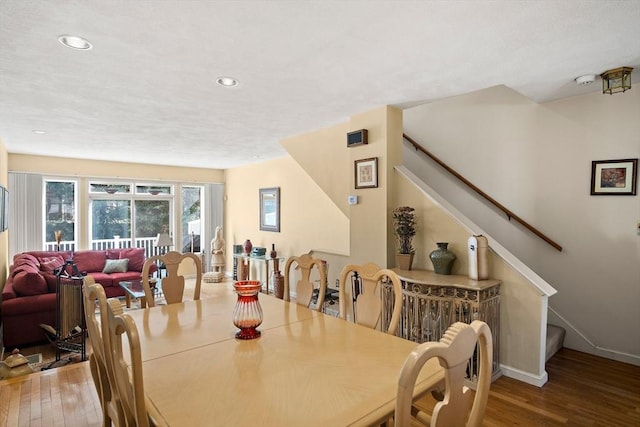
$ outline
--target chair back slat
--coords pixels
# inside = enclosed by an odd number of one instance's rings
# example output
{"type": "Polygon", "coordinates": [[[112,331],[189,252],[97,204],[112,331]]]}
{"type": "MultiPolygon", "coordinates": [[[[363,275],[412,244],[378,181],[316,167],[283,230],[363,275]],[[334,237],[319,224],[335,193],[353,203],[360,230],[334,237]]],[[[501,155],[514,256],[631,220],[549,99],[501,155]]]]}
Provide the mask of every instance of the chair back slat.
{"type": "Polygon", "coordinates": [[[158,255],[147,258],[144,264],[142,272],[142,283],[145,294],[145,298],[149,307],[155,307],[155,298],[149,280],[149,273],[152,264],[159,262],[165,265],[166,271],[166,277],[161,279],[162,287],[162,291],[167,304],[177,303],[183,301],[185,285],[185,277],[181,274],[180,269],[181,263],[194,261],[196,273],[193,300],[199,300],[200,296],[202,277],[202,259],[193,253],[183,253],[171,251],[163,255],[158,255]]]}
{"type": "Polygon", "coordinates": [[[480,427],[484,417],[492,375],[492,334],[486,322],[476,320],[469,325],[458,321],[449,327],[440,341],[423,343],[416,347],[407,358],[401,371],[398,384],[395,415],[395,425],[399,427],[414,425],[421,420],[428,421],[431,427],[450,426],[480,427]],[[423,366],[432,358],[437,358],[444,371],[444,398],[435,405],[431,415],[422,413],[412,408],[415,383],[423,366]],[[469,360],[477,347],[480,352],[480,369],[475,397],[469,388],[464,385],[469,360]]]}

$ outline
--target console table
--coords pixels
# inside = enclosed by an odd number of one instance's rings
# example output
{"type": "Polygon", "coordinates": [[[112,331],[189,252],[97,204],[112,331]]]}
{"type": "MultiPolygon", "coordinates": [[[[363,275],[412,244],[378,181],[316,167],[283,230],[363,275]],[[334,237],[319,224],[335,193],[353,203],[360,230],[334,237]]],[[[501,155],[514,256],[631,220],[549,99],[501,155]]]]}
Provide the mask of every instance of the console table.
{"type": "Polygon", "coordinates": [[[268,256],[252,256],[244,254],[233,254],[234,268],[234,280],[238,280],[239,274],[238,275],[239,264],[245,264],[248,271],[248,280],[260,280],[260,276],[251,279],[251,263],[254,262],[259,266],[257,270],[260,271],[264,270],[265,276],[263,283],[264,286],[261,289],[263,293],[274,293],[276,289],[270,290],[269,288],[270,272],[269,263],[278,260],[279,265],[279,269],[284,268],[284,264],[285,258],[283,257],[272,258],[268,256]]]}
{"type": "MultiPolygon", "coordinates": [[[[438,341],[450,325],[457,321],[471,323],[474,319],[486,322],[491,330],[493,338],[493,376],[495,380],[499,375],[500,307],[500,287],[501,281],[493,279],[477,281],[461,275],[442,275],[426,270],[402,270],[396,268],[392,269],[402,281],[403,304],[402,314],[397,335],[415,342],[438,341]]],[[[385,311],[390,319],[393,303],[393,292],[390,285],[385,285],[382,294],[385,311]]],[[[472,383],[478,366],[476,357],[471,359],[467,374],[472,383]]]]}

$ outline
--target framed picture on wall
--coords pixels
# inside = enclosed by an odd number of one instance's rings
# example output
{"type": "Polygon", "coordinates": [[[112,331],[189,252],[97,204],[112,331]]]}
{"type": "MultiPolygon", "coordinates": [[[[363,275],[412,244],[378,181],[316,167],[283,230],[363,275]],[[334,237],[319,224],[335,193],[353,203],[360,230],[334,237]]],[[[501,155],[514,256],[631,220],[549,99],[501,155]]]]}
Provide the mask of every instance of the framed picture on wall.
{"type": "Polygon", "coordinates": [[[274,188],[267,188],[259,189],[260,221],[260,230],[278,232],[280,231],[280,190],[279,186],[274,188]]]}
{"type": "Polygon", "coordinates": [[[606,160],[592,161],[591,188],[590,195],[636,195],[637,191],[637,167],[638,159],[622,159],[620,160],[606,160]]]}
{"type": "Polygon", "coordinates": [[[374,188],[378,188],[378,158],[372,158],[357,160],[355,162],[355,189],[374,188]]]}

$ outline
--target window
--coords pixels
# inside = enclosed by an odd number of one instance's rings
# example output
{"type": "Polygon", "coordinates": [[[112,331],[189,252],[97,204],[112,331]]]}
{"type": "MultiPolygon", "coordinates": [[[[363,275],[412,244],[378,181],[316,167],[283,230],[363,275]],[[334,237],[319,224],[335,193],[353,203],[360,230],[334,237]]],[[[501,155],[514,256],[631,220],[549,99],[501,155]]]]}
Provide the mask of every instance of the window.
{"type": "Polygon", "coordinates": [[[103,249],[133,247],[144,248],[147,256],[151,256],[157,254],[159,250],[155,245],[156,236],[162,232],[171,232],[171,216],[173,201],[173,185],[144,183],[102,182],[89,182],[89,188],[91,203],[91,249],[103,249]]]}
{"type": "Polygon", "coordinates": [[[107,249],[115,247],[131,247],[131,200],[118,199],[100,200],[93,200],[91,207],[91,245],[93,250],[103,249],[107,249]]]}
{"type": "Polygon", "coordinates": [[[45,180],[44,183],[44,250],[75,250],[77,245],[76,224],[76,197],[77,181],[50,180],[45,180]],[[59,234],[59,243],[55,237],[59,234]]]}

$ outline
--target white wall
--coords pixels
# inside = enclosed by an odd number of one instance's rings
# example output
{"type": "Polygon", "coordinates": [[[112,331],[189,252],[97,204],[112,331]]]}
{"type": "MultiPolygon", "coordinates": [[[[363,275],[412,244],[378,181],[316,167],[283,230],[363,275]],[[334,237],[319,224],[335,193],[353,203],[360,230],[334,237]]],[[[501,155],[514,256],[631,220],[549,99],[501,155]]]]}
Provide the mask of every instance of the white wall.
{"type": "Polygon", "coordinates": [[[426,182],[556,288],[559,292],[550,299],[550,323],[560,324],[568,329],[564,346],[640,365],[640,309],[640,239],[635,230],[640,217],[640,196],[590,196],[591,161],[640,157],[640,94],[637,90],[611,96],[597,92],[540,105],[502,85],[473,93],[443,100],[404,111],[404,131],[474,184],[562,246],[564,251],[559,252],[485,203],[437,166],[421,169],[421,176],[426,182]]]}

